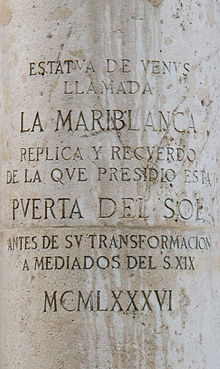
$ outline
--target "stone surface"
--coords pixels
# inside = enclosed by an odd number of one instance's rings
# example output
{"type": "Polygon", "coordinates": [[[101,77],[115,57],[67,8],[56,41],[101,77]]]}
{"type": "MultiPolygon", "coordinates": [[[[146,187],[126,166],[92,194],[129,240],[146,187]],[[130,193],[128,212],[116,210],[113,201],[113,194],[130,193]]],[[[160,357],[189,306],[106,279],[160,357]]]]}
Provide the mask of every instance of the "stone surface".
{"type": "Polygon", "coordinates": [[[218,205],[219,189],[219,130],[218,125],[219,77],[219,4],[215,1],[135,1],[131,0],[109,1],[11,1],[0,2],[1,46],[1,224],[1,369],[132,369],[219,369],[220,322],[218,205]]]}

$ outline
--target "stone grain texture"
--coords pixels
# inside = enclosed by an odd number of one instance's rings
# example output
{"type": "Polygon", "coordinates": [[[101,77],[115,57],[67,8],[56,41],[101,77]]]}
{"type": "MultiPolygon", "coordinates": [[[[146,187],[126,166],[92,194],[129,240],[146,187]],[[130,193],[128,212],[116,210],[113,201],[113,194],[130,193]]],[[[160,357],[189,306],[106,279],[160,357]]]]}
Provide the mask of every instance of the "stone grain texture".
{"type": "Polygon", "coordinates": [[[187,0],[118,0],[14,1],[0,1],[1,58],[1,171],[0,326],[1,332],[0,365],[2,369],[219,369],[220,315],[220,259],[218,202],[219,194],[219,27],[219,2],[212,0],[197,1],[187,0]]]}

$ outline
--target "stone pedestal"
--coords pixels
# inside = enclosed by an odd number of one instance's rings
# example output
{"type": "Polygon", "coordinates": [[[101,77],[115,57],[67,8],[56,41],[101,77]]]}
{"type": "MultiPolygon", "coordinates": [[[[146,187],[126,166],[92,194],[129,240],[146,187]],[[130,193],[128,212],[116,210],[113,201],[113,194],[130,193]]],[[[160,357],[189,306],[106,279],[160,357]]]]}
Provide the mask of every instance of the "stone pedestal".
{"type": "Polygon", "coordinates": [[[218,46],[219,7],[216,1],[127,0],[113,1],[26,1],[2,1],[0,18],[2,47],[1,60],[1,266],[1,369],[219,369],[220,318],[219,263],[220,259],[217,208],[219,167],[217,161],[219,146],[218,108],[219,72],[218,46]]]}

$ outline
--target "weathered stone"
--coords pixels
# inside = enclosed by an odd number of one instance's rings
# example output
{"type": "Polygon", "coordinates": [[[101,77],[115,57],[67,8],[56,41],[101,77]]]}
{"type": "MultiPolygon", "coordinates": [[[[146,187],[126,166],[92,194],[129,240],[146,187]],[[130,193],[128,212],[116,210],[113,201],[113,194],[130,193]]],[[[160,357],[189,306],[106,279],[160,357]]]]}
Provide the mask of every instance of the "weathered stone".
{"type": "Polygon", "coordinates": [[[217,113],[219,97],[219,5],[213,1],[115,1],[18,1],[12,0],[1,3],[1,127],[1,266],[0,270],[1,292],[1,369],[134,369],[219,369],[219,354],[220,324],[218,200],[219,196],[219,134],[217,113]]]}

